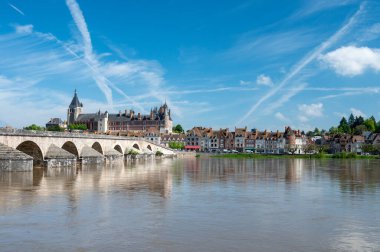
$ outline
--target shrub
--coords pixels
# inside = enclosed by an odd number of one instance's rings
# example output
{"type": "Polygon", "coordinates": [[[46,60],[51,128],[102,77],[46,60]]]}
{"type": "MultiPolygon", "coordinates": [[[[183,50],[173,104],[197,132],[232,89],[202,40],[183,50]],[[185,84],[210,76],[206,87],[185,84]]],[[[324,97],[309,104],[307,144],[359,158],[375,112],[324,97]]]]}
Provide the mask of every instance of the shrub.
{"type": "Polygon", "coordinates": [[[39,126],[35,124],[31,124],[33,125],[30,125],[26,127],[23,128],[26,130],[30,130],[41,131],[45,130],[44,127],[39,126]]]}
{"type": "Polygon", "coordinates": [[[158,151],[154,154],[157,156],[163,156],[163,153],[160,151],[158,151]]]}
{"type": "Polygon", "coordinates": [[[322,152],[318,152],[320,153],[315,154],[315,158],[319,158],[322,159],[327,157],[326,153],[322,152]]]}
{"type": "Polygon", "coordinates": [[[87,125],[85,124],[70,124],[69,127],[70,130],[87,130],[87,125]]]}
{"type": "Polygon", "coordinates": [[[130,155],[135,156],[139,154],[140,153],[132,149],[128,151],[127,155],[130,155]]]}
{"type": "Polygon", "coordinates": [[[56,125],[52,126],[47,127],[47,129],[45,130],[50,131],[54,131],[63,132],[65,129],[58,126],[59,125],[56,125]]]}
{"type": "Polygon", "coordinates": [[[347,158],[357,158],[357,154],[355,153],[351,153],[353,152],[347,154],[347,158]]]}

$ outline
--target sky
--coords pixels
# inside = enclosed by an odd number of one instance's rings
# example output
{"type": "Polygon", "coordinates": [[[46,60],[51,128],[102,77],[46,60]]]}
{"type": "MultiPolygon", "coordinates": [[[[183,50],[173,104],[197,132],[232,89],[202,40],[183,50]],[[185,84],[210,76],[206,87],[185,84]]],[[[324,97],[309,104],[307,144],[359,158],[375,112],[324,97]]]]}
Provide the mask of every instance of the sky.
{"type": "Polygon", "coordinates": [[[305,0],[272,1],[266,0],[221,1],[177,0],[156,1],[82,0],[56,0],[44,1],[0,0],[0,126],[24,127],[33,123],[43,126],[52,116],[66,119],[68,106],[76,88],[85,113],[101,111],[116,112],[132,109],[137,112],[148,113],[152,107],[159,106],[166,101],[171,109],[174,124],[182,124],[186,130],[194,126],[221,128],[247,127],[253,129],[282,130],[286,126],[309,131],[315,127],[327,129],[338,124],[341,117],[350,115],[380,118],[380,16],[380,1],[336,0],[309,1],[305,0]]]}

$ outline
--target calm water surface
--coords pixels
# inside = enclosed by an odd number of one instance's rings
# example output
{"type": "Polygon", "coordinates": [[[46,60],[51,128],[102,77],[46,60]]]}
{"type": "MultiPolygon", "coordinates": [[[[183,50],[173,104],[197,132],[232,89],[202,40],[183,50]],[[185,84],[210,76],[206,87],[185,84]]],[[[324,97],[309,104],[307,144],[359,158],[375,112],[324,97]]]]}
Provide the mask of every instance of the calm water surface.
{"type": "Polygon", "coordinates": [[[33,173],[0,173],[0,251],[380,251],[380,160],[355,160],[351,161],[278,159],[255,160],[212,159],[207,157],[198,159],[169,159],[103,167],[84,167],[76,169],[35,169],[33,173]]]}

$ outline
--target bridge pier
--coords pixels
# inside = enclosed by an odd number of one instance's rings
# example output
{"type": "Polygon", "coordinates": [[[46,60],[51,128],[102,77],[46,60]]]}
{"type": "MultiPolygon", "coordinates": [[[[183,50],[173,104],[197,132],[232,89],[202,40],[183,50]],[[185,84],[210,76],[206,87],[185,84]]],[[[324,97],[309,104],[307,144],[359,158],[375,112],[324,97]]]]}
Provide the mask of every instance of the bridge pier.
{"type": "Polygon", "coordinates": [[[33,169],[33,158],[30,156],[22,152],[12,148],[0,143],[0,171],[32,171],[33,169]]]}
{"type": "Polygon", "coordinates": [[[100,153],[93,148],[88,146],[84,146],[81,153],[81,159],[82,165],[93,164],[100,164],[104,163],[105,159],[105,157],[100,153]]]}
{"type": "Polygon", "coordinates": [[[114,149],[111,149],[105,152],[105,158],[106,162],[109,162],[117,160],[123,160],[124,155],[118,151],[114,149]]]}
{"type": "Polygon", "coordinates": [[[53,144],[51,144],[45,156],[45,164],[47,168],[68,167],[75,167],[77,162],[77,157],[69,152],[65,150],[60,148],[53,144]]]}

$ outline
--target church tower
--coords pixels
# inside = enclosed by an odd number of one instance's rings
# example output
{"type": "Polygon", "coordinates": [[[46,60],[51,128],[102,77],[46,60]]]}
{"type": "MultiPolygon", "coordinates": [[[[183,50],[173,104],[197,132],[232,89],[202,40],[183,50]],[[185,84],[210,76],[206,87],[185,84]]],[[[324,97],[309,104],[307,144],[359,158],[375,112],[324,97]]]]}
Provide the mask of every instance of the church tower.
{"type": "Polygon", "coordinates": [[[163,112],[164,125],[163,132],[160,133],[172,133],[173,122],[172,122],[170,109],[169,109],[167,104],[165,100],[165,103],[161,108],[163,112]]]}
{"type": "Polygon", "coordinates": [[[79,101],[76,90],[75,91],[74,96],[69,106],[67,116],[67,124],[69,125],[75,123],[79,115],[82,112],[83,104],[79,102],[79,101]]]}

